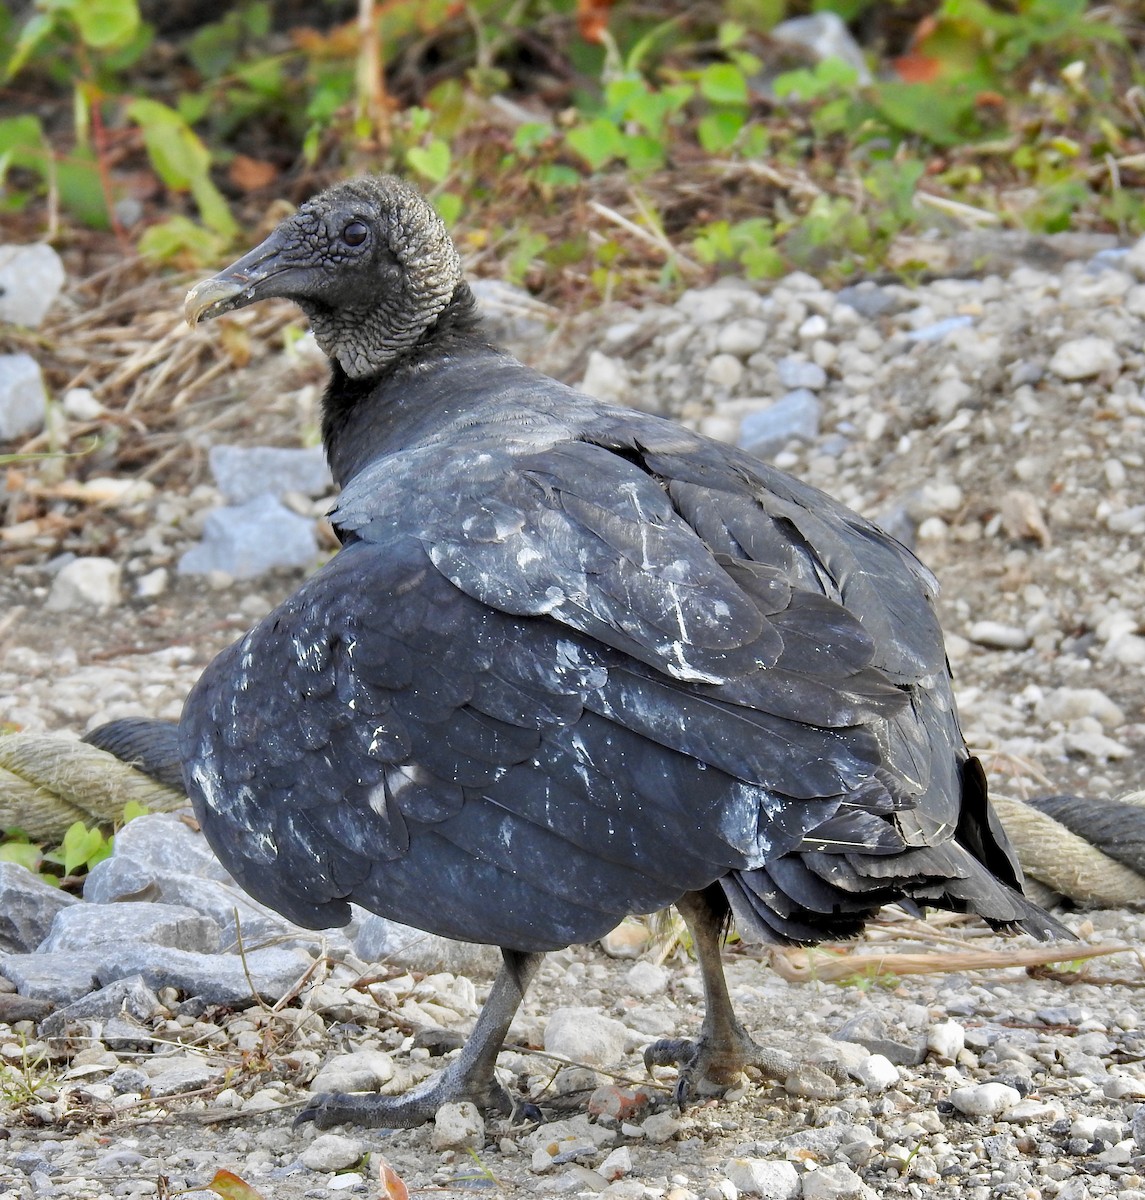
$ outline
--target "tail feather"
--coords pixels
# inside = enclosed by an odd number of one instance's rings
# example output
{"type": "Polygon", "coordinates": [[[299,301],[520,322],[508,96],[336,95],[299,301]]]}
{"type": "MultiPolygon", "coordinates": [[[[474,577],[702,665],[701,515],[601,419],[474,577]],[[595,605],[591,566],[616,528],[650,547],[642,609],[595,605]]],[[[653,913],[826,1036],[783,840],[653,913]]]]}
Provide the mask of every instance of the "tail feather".
{"type": "Polygon", "coordinates": [[[179,791],[185,791],[177,722],[137,718],[126,718],[100,725],[84,736],[84,741],[110,753],[161,783],[179,791]]]}

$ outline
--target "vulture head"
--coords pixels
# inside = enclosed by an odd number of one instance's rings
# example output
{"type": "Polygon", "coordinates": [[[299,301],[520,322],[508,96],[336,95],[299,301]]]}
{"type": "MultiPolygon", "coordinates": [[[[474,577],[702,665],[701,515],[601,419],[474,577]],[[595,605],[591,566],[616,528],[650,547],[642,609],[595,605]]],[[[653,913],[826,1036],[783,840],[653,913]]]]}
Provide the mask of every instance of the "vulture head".
{"type": "Polygon", "coordinates": [[[442,220],[416,189],[392,175],[362,178],[334,186],[312,199],[277,227],[265,241],[223,271],[192,288],[185,301],[185,314],[190,325],[274,296],[290,299],[304,309],[321,349],[352,378],[368,378],[419,342],[448,306],[462,282],[461,260],[442,220]]]}

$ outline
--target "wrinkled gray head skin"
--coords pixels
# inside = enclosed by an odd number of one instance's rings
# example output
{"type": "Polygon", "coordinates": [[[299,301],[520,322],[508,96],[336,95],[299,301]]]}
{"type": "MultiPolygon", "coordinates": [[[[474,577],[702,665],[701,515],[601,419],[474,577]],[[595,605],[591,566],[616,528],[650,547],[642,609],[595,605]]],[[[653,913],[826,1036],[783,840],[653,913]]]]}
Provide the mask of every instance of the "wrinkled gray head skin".
{"type": "Polygon", "coordinates": [[[445,309],[462,279],[460,258],[443,222],[416,188],[393,176],[376,176],[338,184],[307,202],[255,249],[217,275],[197,285],[186,297],[186,316],[191,324],[270,297],[291,298],[307,313],[320,348],[352,378],[370,377],[414,345],[445,309]]]}

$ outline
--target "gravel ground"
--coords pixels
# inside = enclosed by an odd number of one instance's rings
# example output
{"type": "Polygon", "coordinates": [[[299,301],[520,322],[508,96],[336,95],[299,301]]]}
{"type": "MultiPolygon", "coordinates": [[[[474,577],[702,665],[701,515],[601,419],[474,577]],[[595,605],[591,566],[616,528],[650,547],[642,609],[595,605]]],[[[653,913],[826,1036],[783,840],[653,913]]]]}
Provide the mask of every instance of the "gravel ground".
{"type": "MultiPolygon", "coordinates": [[[[347,1131],[348,1143],[290,1130],[291,1104],[332,1054],[355,1053],[401,1083],[426,1072],[428,1049],[410,1044],[418,1025],[468,1026],[485,985],[395,967],[363,992],[345,988],[367,970],[349,941],[297,942],[316,974],[282,1011],[221,1009],[161,987],[137,1037],[99,1027],[37,1064],[39,1033],[30,1020],[0,1026],[5,1072],[0,1097],[0,1197],[143,1195],[205,1184],[219,1167],[234,1170],[268,1198],[376,1193],[382,1156],[409,1186],[516,1196],[537,1192],[731,1200],[739,1193],[771,1196],[1056,1197],[1145,1196],[1145,1044],[1141,1041],[1141,961],[1130,951],[1057,976],[1020,970],[788,984],[740,950],[731,954],[729,976],[740,1013],[757,1036],[802,1055],[842,1057],[853,1079],[830,1096],[813,1074],[678,1115],[663,1095],[647,1110],[625,1092],[598,1096],[599,1120],[582,1115],[598,1077],[559,1076],[541,1102],[550,1125],[517,1129],[492,1119],[483,1135],[459,1124],[395,1134],[347,1131]],[[190,1089],[157,1096],[154,1073],[186,1061],[190,1089]],[[867,1026],[827,1044],[848,1020],[882,1016],[899,1050],[867,1026]],[[551,1095],[566,1089],[570,1116],[551,1095]]],[[[999,275],[829,292],[808,276],[790,276],[763,295],[733,283],[635,312],[611,312],[576,332],[590,390],[671,414],[716,436],[754,446],[910,541],[943,582],[942,612],[968,740],[983,755],[997,790],[1016,795],[1070,792],[1102,797],[1140,788],[1145,726],[1145,459],[1145,245],[1046,268],[1018,263],[999,275]]],[[[218,495],[203,487],[188,496],[127,493],[120,498],[122,603],[52,609],[63,562],[17,567],[0,575],[0,718],[27,730],[77,732],[120,715],[172,716],[206,660],[297,585],[297,576],[189,579],[173,572],[218,495]]],[[[549,959],[513,1034],[523,1046],[568,1049],[547,1021],[560,1008],[586,1006],[620,1022],[592,1065],[642,1081],[638,1048],[653,1038],[696,1031],[698,975],[683,955],[629,962],[580,946],[549,959]]],[[[1023,946],[980,935],[972,924],[933,918],[927,934],[900,920],[871,936],[906,952],[914,935],[932,951],[955,933],[974,949],[1023,946]]],[[[1096,912],[1065,917],[1084,941],[1140,946],[1145,926],[1139,913],[1096,912]]],[[[509,1051],[501,1062],[537,1092],[554,1073],[552,1060],[509,1051]]],[[[532,356],[552,358],[555,347],[533,340],[532,356]]],[[[573,1014],[573,1028],[594,1026],[589,1014],[573,1014]]],[[[295,381],[313,392],[311,365],[295,381]]]]}

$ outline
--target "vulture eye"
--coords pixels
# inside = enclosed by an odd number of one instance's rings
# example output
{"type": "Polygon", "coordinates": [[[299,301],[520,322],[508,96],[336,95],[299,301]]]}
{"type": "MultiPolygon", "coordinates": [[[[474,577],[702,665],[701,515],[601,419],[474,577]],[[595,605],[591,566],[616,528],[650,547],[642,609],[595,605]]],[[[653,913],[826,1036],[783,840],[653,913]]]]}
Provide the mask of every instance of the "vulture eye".
{"type": "Polygon", "coordinates": [[[368,237],[368,229],[363,222],[354,220],[347,224],[342,231],[341,238],[348,245],[354,247],[362,245],[368,237]]]}

